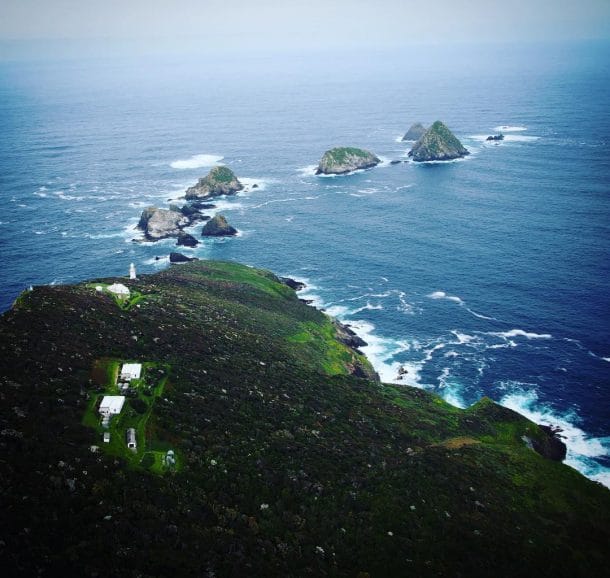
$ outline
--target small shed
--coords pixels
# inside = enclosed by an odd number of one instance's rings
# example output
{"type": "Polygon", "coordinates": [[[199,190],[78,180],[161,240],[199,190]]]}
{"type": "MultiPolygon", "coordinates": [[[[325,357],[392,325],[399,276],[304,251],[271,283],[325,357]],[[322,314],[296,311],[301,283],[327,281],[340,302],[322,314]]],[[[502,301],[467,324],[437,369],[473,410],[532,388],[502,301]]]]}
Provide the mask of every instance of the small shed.
{"type": "Polygon", "coordinates": [[[110,441],[110,433],[108,432],[104,432],[103,437],[104,444],[105,443],[109,443],[110,441]]]}
{"type": "Polygon", "coordinates": [[[130,381],[133,379],[139,379],[141,375],[142,365],[137,363],[127,363],[123,365],[121,370],[120,379],[123,381],[130,381]]]}
{"type": "Polygon", "coordinates": [[[129,288],[124,285],[119,283],[115,283],[107,287],[108,291],[121,297],[128,297],[130,294],[129,288]]]}
{"type": "Polygon", "coordinates": [[[135,452],[137,449],[136,435],[136,431],[135,428],[128,428],[126,432],[126,435],[127,447],[135,452]]]}
{"type": "Polygon", "coordinates": [[[107,417],[114,415],[118,415],[122,410],[125,400],[125,396],[104,396],[101,403],[100,402],[99,412],[102,416],[107,417]]]}

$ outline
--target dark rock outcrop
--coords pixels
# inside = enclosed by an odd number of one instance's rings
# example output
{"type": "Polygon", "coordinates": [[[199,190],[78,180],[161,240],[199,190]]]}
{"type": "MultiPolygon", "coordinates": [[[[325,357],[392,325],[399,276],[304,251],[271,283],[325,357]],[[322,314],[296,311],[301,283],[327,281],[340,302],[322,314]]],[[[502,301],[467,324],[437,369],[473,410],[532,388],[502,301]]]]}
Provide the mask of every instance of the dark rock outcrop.
{"type": "Polygon", "coordinates": [[[500,141],[504,140],[504,135],[501,133],[497,135],[491,135],[486,138],[486,141],[500,141]]]}
{"type": "Polygon", "coordinates": [[[198,240],[194,236],[182,231],[178,234],[177,245],[180,246],[194,247],[198,245],[198,240]]]}
{"type": "Polygon", "coordinates": [[[180,232],[181,228],[189,224],[189,219],[180,212],[172,210],[155,208],[151,206],[145,209],[142,213],[138,224],[138,228],[144,231],[145,238],[151,241],[155,241],[166,238],[177,236],[180,232]]]}
{"type": "Polygon", "coordinates": [[[362,149],[350,147],[339,147],[326,151],[319,164],[315,174],[345,174],[360,169],[371,168],[382,162],[377,156],[370,152],[362,149]]]}
{"type": "Polygon", "coordinates": [[[289,287],[296,291],[298,291],[302,290],[306,287],[305,283],[297,281],[291,278],[285,277],[280,277],[280,281],[289,287]]]}
{"type": "Polygon", "coordinates": [[[421,123],[417,122],[417,123],[412,124],[408,131],[405,134],[402,139],[402,141],[416,141],[420,139],[426,131],[426,128],[421,123]]]}
{"type": "Polygon", "coordinates": [[[229,225],[224,215],[218,214],[206,223],[202,231],[202,236],[232,236],[236,235],[238,231],[233,227],[229,225]]]}
{"type": "Polygon", "coordinates": [[[342,343],[355,350],[359,350],[360,347],[369,345],[362,339],[351,329],[349,325],[344,324],[334,319],[333,323],[336,329],[336,338],[342,343]]]}
{"type": "Polygon", "coordinates": [[[171,252],[169,257],[170,263],[184,263],[192,261],[199,260],[196,258],[191,258],[181,253],[175,252],[171,252]]]}
{"type": "Polygon", "coordinates": [[[217,166],[212,168],[208,174],[197,182],[197,184],[187,189],[185,196],[187,200],[194,199],[202,199],[225,195],[233,195],[244,188],[243,184],[239,181],[233,172],[228,168],[224,166],[217,166]]]}
{"type": "Polygon", "coordinates": [[[445,125],[440,121],[436,121],[415,144],[408,155],[418,162],[433,161],[442,161],[451,160],[463,157],[469,154],[469,152],[445,125]]]}
{"type": "Polygon", "coordinates": [[[530,439],[530,441],[533,448],[539,454],[548,459],[561,462],[565,459],[567,452],[567,448],[564,442],[560,438],[561,429],[559,428],[545,425],[538,425],[544,435],[530,439]]]}

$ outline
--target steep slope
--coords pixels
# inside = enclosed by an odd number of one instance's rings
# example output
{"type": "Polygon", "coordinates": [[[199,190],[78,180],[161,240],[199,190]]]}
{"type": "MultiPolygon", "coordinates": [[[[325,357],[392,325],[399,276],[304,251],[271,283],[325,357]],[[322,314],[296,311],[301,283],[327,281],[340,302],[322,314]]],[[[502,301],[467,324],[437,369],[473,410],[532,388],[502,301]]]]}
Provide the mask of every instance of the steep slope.
{"type": "Polygon", "coordinates": [[[129,282],[131,299],[120,303],[94,288],[117,280],[111,279],[71,286],[40,287],[26,293],[0,321],[1,380],[0,467],[0,555],[4,575],[237,576],[433,576],[602,576],[608,566],[610,492],[560,463],[547,460],[528,447],[522,437],[544,441],[546,433],[525,418],[486,399],[463,411],[421,390],[392,386],[352,376],[350,372],[373,374],[363,358],[335,339],[336,328],[327,316],[299,301],[294,292],[271,274],[235,264],[202,261],[178,266],[129,282]],[[140,395],[150,412],[137,414],[137,405],[123,411],[141,429],[137,452],[129,453],[119,444],[102,447],[93,402],[112,379],[116,361],[144,362],[147,371],[156,371],[150,384],[156,397],[140,395]],[[178,467],[165,469],[144,457],[171,448],[176,452],[178,467]]]}

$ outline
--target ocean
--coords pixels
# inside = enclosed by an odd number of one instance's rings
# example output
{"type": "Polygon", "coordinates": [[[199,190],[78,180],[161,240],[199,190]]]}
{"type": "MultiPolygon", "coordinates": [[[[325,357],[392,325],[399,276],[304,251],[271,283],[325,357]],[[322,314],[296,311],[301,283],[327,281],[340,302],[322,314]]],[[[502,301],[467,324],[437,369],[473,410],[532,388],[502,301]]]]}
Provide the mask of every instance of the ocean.
{"type": "Polygon", "coordinates": [[[606,44],[561,46],[510,46],[414,47],[400,51],[269,56],[197,55],[0,62],[0,241],[2,252],[0,307],[6,311],[20,292],[32,285],[70,283],[93,277],[126,275],[132,261],[141,275],[167,267],[173,240],[138,244],[135,225],[146,206],[165,207],[217,163],[228,165],[247,186],[244,193],[216,201],[217,207],[240,232],[236,238],[206,239],[195,249],[178,248],[193,257],[239,261],[306,281],[304,297],[351,325],[369,344],[364,349],[384,381],[425,388],[464,408],[485,395],[539,422],[561,426],[568,448],[567,464],[610,487],[610,161],[610,49],[606,44]],[[431,164],[390,163],[406,159],[410,144],[399,140],[413,122],[430,123],[442,119],[472,153],[461,161],[431,164]],[[324,151],[334,146],[357,146],[373,151],[385,161],[376,168],[340,177],[315,177],[314,168],[324,151]],[[487,143],[485,137],[503,132],[502,143],[487,143]]]}

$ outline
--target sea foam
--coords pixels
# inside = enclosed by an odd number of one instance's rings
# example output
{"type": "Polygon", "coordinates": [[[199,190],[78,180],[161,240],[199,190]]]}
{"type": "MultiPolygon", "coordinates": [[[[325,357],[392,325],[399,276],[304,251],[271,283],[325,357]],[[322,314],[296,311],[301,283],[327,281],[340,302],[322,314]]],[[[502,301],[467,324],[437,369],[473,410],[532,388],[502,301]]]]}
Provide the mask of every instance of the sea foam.
{"type": "Polygon", "coordinates": [[[205,154],[198,154],[187,159],[177,160],[170,163],[170,166],[175,169],[195,169],[205,167],[212,167],[222,161],[224,157],[219,155],[205,154]]]}
{"type": "Polygon", "coordinates": [[[608,457],[610,453],[610,438],[598,438],[590,437],[574,423],[579,420],[578,416],[574,413],[561,414],[556,412],[546,404],[540,402],[536,391],[523,389],[523,384],[515,383],[509,383],[513,391],[502,397],[498,403],[520,413],[536,423],[547,425],[559,426],[562,430],[563,440],[567,447],[567,455],[565,463],[590,478],[610,487],[610,468],[606,468],[593,458],[608,457]]]}

